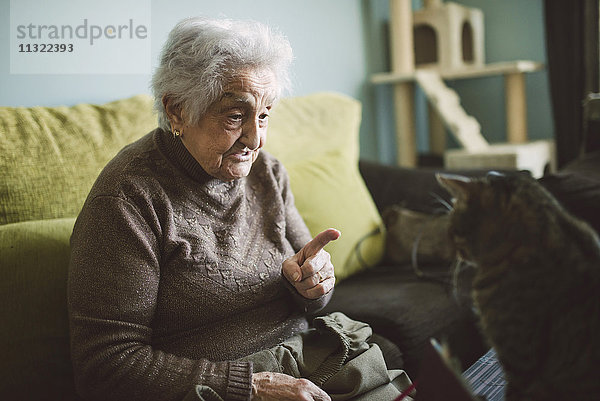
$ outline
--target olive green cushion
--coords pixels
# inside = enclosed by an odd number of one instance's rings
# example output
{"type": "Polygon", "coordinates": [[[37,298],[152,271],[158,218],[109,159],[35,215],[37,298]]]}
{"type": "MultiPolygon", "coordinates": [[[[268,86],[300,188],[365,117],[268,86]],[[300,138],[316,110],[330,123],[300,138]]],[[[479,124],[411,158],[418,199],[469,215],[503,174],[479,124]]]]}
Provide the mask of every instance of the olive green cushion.
{"type": "Polygon", "coordinates": [[[77,216],[85,198],[101,169],[122,147],[156,127],[156,119],[152,111],[152,99],[145,94],[117,101],[101,105],[82,104],[71,107],[0,107],[0,225],[23,221],[77,216]]]}
{"type": "Polygon", "coordinates": [[[283,99],[271,112],[266,149],[280,160],[288,171],[297,207],[313,236],[330,226],[343,232],[341,238],[329,244],[326,249],[330,252],[338,280],[342,280],[367,266],[373,265],[380,261],[384,253],[385,235],[381,218],[358,170],[359,146],[359,128],[361,117],[361,106],[359,102],[344,95],[332,93],[319,93],[306,96],[283,99]]]}
{"type": "Polygon", "coordinates": [[[2,326],[0,333],[0,348],[2,352],[0,367],[0,387],[4,396],[11,395],[10,399],[72,399],[67,395],[74,394],[71,363],[69,357],[69,344],[66,294],[69,253],[69,240],[75,218],[65,218],[0,225],[0,306],[0,319],[2,326]]]}

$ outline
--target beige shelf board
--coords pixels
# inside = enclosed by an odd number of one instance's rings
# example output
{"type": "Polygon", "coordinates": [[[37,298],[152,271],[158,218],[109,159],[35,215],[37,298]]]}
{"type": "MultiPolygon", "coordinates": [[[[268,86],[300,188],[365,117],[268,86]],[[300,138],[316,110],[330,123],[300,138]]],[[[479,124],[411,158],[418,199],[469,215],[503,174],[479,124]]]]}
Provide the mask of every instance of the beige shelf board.
{"type": "MultiPolygon", "coordinates": [[[[483,66],[473,67],[467,67],[452,71],[440,71],[434,68],[422,68],[426,70],[432,70],[438,72],[442,78],[447,80],[460,79],[464,79],[481,77],[519,73],[525,73],[538,71],[544,68],[544,63],[525,60],[515,60],[517,61],[500,62],[487,64],[483,66]]],[[[375,84],[389,84],[407,82],[415,80],[415,72],[410,73],[379,73],[371,76],[371,82],[375,84]]]]}

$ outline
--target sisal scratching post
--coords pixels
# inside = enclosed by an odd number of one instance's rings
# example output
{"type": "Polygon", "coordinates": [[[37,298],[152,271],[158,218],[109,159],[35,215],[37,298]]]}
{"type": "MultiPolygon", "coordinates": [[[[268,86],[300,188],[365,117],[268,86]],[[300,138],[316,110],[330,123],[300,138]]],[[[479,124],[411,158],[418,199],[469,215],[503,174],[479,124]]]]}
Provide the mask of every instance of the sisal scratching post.
{"type": "MultiPolygon", "coordinates": [[[[402,74],[410,74],[414,72],[413,35],[412,28],[412,9],[411,0],[390,0],[390,33],[392,64],[392,72],[402,74]]],[[[414,82],[398,82],[394,86],[394,94],[398,164],[407,167],[414,167],[417,163],[417,156],[415,132],[414,97],[414,82]]]]}
{"type": "Polygon", "coordinates": [[[527,106],[526,99],[525,78],[524,74],[520,72],[505,74],[505,95],[507,134],[507,142],[516,144],[527,142],[527,106]]]}

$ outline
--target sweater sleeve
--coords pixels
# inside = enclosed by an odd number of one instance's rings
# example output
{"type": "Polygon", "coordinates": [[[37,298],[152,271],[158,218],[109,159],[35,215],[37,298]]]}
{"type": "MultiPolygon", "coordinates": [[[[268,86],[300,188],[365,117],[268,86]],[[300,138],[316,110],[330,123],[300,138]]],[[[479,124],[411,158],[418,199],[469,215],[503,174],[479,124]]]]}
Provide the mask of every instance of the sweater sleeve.
{"type": "Polygon", "coordinates": [[[68,296],[72,359],[77,390],[87,399],[180,401],[197,384],[208,385],[226,400],[250,400],[252,364],[244,362],[194,360],[171,354],[153,348],[151,324],[158,297],[160,277],[160,228],[152,222],[151,213],[143,216],[137,208],[125,200],[110,196],[100,196],[87,202],[76,223],[71,241],[72,250],[69,271],[68,296]]]}
{"type": "MultiPolygon", "coordinates": [[[[282,176],[280,180],[282,188],[282,193],[286,210],[286,236],[296,253],[308,242],[313,238],[299,212],[296,207],[288,176],[282,165],[282,176]]],[[[312,314],[324,308],[330,300],[333,293],[333,289],[319,298],[313,300],[305,298],[299,294],[295,288],[285,279],[286,286],[293,296],[295,302],[303,313],[312,314]]]]}

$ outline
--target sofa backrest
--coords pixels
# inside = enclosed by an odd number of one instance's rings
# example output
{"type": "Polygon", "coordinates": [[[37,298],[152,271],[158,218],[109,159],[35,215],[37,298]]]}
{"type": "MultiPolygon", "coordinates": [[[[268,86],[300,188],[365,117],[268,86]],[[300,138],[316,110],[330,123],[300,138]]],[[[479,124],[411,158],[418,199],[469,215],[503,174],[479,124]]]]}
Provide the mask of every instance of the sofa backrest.
{"type": "Polygon", "coordinates": [[[116,101],[103,105],[82,104],[71,107],[0,107],[0,169],[2,176],[0,183],[0,225],[24,221],[68,217],[77,215],[95,179],[103,167],[121,148],[155,127],[157,123],[152,111],[152,98],[146,94],[116,101]]]}

